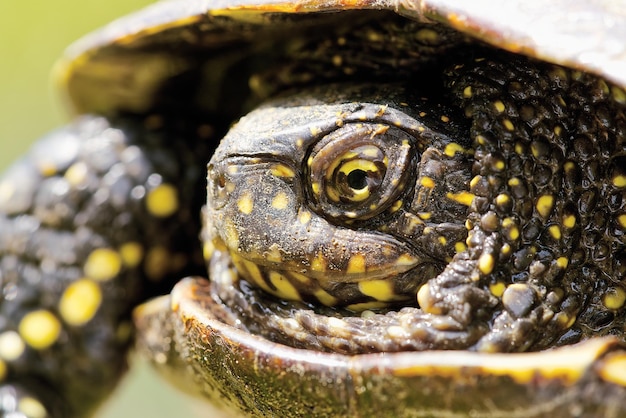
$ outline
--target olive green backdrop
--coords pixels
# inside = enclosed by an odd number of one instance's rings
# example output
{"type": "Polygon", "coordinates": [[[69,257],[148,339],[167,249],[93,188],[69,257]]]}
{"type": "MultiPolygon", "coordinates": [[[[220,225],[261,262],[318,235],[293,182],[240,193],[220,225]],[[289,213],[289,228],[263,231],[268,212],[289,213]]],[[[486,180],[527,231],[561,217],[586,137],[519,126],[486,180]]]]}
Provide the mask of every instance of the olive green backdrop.
{"type": "MultiPolygon", "coordinates": [[[[73,40],[115,18],[150,3],[150,0],[0,0],[0,167],[2,171],[15,158],[26,150],[31,142],[49,130],[65,122],[67,117],[54,88],[49,83],[50,68],[66,46],[73,40]]],[[[112,398],[103,408],[97,418],[109,418],[144,417],[159,418],[188,417],[192,415],[188,400],[157,378],[153,372],[144,365],[135,366],[112,398]]]]}

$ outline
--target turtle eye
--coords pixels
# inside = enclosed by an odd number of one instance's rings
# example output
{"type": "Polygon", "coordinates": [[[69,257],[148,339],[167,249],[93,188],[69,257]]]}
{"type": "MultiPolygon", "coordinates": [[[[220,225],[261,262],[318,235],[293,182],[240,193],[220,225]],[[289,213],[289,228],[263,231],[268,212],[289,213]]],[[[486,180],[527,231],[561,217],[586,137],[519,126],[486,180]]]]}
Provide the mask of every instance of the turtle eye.
{"type": "Polygon", "coordinates": [[[328,217],[345,220],[352,219],[368,219],[380,213],[393,203],[403,190],[411,161],[411,142],[408,134],[397,128],[379,124],[364,124],[348,124],[324,137],[313,148],[307,162],[310,182],[311,204],[313,210],[328,217]]]}

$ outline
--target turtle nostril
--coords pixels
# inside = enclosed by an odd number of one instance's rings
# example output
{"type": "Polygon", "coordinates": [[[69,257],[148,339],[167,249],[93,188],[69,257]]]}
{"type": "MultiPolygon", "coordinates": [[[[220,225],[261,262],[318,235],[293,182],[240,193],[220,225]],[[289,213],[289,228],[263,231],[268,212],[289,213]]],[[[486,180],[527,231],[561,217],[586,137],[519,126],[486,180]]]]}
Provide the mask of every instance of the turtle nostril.
{"type": "Polygon", "coordinates": [[[223,173],[219,173],[217,177],[215,181],[215,182],[220,189],[222,189],[224,188],[226,184],[226,180],[224,175],[223,173]]]}

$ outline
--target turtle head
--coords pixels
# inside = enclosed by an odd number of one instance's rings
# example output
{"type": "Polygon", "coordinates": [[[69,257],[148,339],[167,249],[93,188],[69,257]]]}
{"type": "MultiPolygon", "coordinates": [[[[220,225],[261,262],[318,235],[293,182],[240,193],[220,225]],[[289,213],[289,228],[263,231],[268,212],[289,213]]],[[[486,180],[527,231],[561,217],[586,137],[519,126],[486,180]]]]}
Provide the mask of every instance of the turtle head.
{"type": "MultiPolygon", "coordinates": [[[[271,102],[248,114],[226,135],[208,166],[208,201],[205,213],[206,254],[211,263],[211,279],[220,280],[219,276],[240,277],[274,295],[291,300],[304,300],[329,306],[344,306],[356,310],[412,301],[421,285],[441,272],[454,253],[464,246],[466,235],[464,220],[470,198],[467,192],[471,164],[466,145],[452,139],[459,128],[443,107],[421,99],[381,96],[379,88],[355,87],[339,92],[333,86],[271,102]]],[[[403,92],[403,87],[386,90],[403,92]]]]}

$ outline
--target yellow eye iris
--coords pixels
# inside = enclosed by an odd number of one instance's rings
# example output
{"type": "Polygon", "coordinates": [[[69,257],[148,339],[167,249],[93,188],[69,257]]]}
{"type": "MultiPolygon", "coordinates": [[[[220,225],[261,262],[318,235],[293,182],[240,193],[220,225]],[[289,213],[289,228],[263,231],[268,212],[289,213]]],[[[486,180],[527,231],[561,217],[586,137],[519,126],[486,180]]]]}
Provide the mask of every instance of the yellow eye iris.
{"type": "Polygon", "coordinates": [[[339,167],[336,187],[343,190],[344,197],[353,202],[360,202],[365,200],[370,197],[372,190],[380,186],[381,180],[381,173],[378,167],[373,161],[359,159],[349,161],[339,167]]]}

